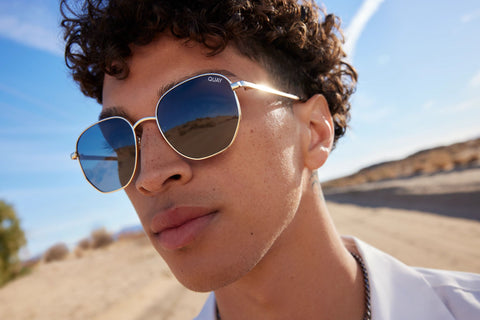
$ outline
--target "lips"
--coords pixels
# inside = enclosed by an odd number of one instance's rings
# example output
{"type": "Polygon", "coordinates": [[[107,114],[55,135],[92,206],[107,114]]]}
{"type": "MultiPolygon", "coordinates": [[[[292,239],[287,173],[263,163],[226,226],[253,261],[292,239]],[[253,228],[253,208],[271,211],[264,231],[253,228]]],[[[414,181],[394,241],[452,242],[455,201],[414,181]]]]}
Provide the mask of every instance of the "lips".
{"type": "Polygon", "coordinates": [[[153,217],[151,226],[151,230],[155,238],[159,245],[168,250],[174,250],[182,248],[192,243],[209,224],[217,213],[217,211],[202,207],[176,207],[160,212],[153,217]]]}

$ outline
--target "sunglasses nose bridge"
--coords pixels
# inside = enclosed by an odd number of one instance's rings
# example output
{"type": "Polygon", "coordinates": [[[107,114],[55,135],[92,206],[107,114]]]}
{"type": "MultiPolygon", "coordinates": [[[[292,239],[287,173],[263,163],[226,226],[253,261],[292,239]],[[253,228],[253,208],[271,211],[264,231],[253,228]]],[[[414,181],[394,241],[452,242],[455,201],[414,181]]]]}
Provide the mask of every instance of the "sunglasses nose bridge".
{"type": "Polygon", "coordinates": [[[149,121],[156,121],[156,117],[145,117],[140,119],[132,126],[135,131],[137,127],[144,122],[149,121]]]}
{"type": "MultiPolygon", "coordinates": [[[[134,134],[138,143],[140,140],[140,136],[138,135],[137,128],[141,124],[145,122],[151,121],[155,121],[157,124],[156,117],[144,117],[135,122],[132,126],[134,134]]],[[[158,128],[158,125],[157,126],[158,128]]]]}

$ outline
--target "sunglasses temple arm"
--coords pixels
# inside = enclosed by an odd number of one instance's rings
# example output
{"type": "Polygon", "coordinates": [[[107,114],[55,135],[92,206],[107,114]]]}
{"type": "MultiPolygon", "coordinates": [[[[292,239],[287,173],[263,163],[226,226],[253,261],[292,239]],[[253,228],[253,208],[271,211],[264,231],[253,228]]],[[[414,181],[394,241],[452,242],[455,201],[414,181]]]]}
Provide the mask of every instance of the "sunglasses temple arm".
{"type": "Polygon", "coordinates": [[[269,93],[288,98],[294,100],[301,100],[298,96],[280,91],[274,89],[267,86],[255,84],[250,82],[244,81],[239,81],[231,84],[232,90],[235,90],[241,87],[255,89],[269,93]]]}

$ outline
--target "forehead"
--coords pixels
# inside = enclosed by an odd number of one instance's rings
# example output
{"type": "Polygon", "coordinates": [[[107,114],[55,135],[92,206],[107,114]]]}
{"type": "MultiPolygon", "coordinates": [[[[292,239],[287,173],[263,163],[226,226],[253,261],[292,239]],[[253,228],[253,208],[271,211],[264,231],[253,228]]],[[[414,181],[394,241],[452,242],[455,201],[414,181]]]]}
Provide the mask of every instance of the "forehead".
{"type": "Polygon", "coordinates": [[[176,39],[171,36],[163,35],[153,42],[145,46],[132,46],[132,55],[127,62],[129,69],[128,76],[124,79],[118,79],[109,75],[105,75],[103,90],[103,111],[117,106],[128,107],[130,113],[142,113],[142,106],[149,105],[152,112],[160,95],[173,85],[195,75],[207,72],[215,72],[225,74],[231,81],[244,80],[263,83],[269,82],[267,72],[257,63],[240,54],[232,46],[227,46],[223,52],[213,56],[208,56],[208,49],[199,44],[176,39]],[[128,106],[135,106],[134,109],[128,106]]]}

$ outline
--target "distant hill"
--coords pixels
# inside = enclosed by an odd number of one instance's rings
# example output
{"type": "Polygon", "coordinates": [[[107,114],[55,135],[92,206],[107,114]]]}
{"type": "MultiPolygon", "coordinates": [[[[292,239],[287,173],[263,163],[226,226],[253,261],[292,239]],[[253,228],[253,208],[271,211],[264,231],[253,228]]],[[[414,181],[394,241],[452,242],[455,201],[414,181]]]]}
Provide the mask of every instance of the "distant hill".
{"type": "Polygon", "coordinates": [[[352,186],[365,183],[424,175],[429,175],[440,172],[480,167],[480,138],[476,138],[465,142],[457,143],[450,145],[437,147],[420,151],[400,160],[384,162],[367,167],[354,174],[322,183],[322,186],[326,189],[334,187],[339,187],[352,186]]]}

